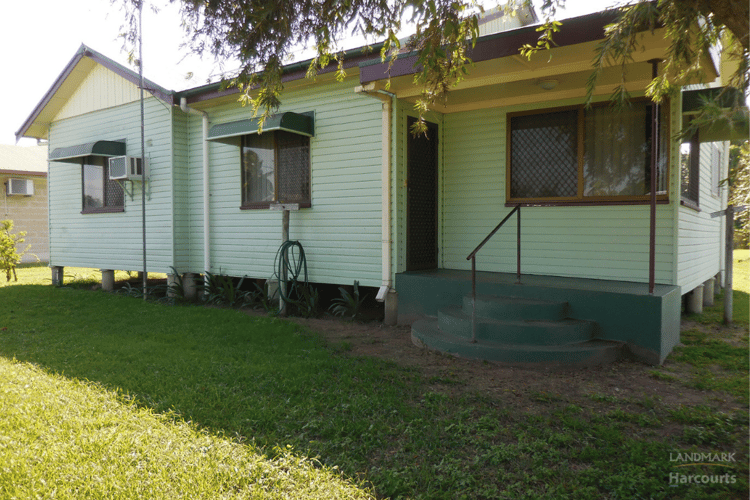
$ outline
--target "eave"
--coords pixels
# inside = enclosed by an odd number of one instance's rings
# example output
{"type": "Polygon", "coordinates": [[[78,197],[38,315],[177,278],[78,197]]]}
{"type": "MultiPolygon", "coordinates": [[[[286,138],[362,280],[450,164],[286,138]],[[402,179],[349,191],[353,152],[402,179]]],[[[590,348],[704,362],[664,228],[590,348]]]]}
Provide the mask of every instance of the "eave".
{"type": "MultiPolygon", "coordinates": [[[[229,97],[235,98],[241,92],[235,87],[229,87],[225,81],[213,83],[175,93],[174,98],[175,102],[179,102],[181,98],[185,98],[188,105],[198,105],[203,102],[229,97]]],[[[343,69],[349,72],[354,72],[358,73],[362,63],[373,59],[374,55],[379,53],[384,43],[379,43],[346,51],[344,55],[343,69]]],[[[308,59],[282,67],[281,82],[287,86],[293,86],[306,80],[312,83],[313,79],[307,79],[308,68],[313,59],[308,59]]],[[[334,61],[323,68],[318,69],[316,78],[325,81],[332,80],[338,68],[338,63],[334,61]]]]}
{"type": "MultiPolygon", "coordinates": [[[[466,78],[451,87],[444,101],[435,105],[435,111],[450,113],[490,107],[524,105],[583,98],[586,94],[587,81],[594,70],[592,64],[597,48],[605,36],[605,27],[617,19],[617,11],[607,11],[564,20],[559,32],[554,35],[555,46],[549,50],[539,52],[528,59],[520,55],[519,48],[525,44],[535,45],[539,35],[538,26],[528,26],[480,38],[468,56],[472,59],[466,78]],[[544,80],[556,80],[552,90],[541,89],[540,82],[544,80]]],[[[387,62],[369,61],[360,65],[360,81],[363,87],[387,90],[400,99],[413,103],[420,97],[423,87],[415,82],[417,54],[409,53],[400,56],[389,70],[387,62]]],[[[656,28],[653,32],[645,31],[639,37],[640,48],[635,51],[625,68],[627,92],[641,96],[652,79],[652,59],[663,59],[670,45],[663,28],[656,28]]],[[[598,78],[594,94],[595,98],[607,97],[622,83],[623,67],[609,63],[603,69],[598,78]]],[[[700,62],[705,70],[708,81],[712,81],[719,75],[714,61],[708,56],[700,62]]]]}
{"type": "Polygon", "coordinates": [[[26,171],[22,170],[14,170],[0,169],[0,175],[9,176],[26,176],[43,177],[47,178],[47,172],[26,171]]]}

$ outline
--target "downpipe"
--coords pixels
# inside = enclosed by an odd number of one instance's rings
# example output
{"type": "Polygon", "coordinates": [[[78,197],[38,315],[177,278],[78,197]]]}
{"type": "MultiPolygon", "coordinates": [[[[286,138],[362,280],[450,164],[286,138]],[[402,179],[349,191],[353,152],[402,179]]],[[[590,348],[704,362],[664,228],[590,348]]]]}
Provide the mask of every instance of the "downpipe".
{"type": "Polygon", "coordinates": [[[184,112],[190,114],[202,116],[202,164],[203,196],[203,229],[204,251],[204,272],[210,272],[211,266],[210,225],[210,202],[209,179],[209,149],[208,141],[209,121],[207,112],[191,108],[187,105],[187,101],[184,97],[180,99],[180,109],[184,112]]]}
{"type": "Polygon", "coordinates": [[[383,303],[387,296],[392,290],[391,269],[392,265],[391,252],[391,175],[392,159],[391,155],[392,127],[392,110],[396,94],[375,88],[374,83],[369,85],[355,87],[355,92],[370,96],[382,101],[382,160],[382,185],[381,190],[382,196],[381,219],[381,257],[382,261],[381,286],[375,299],[383,303]]]}

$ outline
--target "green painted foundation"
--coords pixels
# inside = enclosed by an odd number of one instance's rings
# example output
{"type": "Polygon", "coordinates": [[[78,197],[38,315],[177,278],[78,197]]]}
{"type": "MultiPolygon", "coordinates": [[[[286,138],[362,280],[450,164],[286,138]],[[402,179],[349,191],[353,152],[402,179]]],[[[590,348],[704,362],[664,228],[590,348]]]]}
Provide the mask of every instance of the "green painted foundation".
{"type": "Polygon", "coordinates": [[[477,272],[477,319],[476,343],[471,343],[471,275],[468,271],[436,270],[396,274],[396,289],[399,295],[399,324],[412,324],[412,338],[418,345],[466,357],[518,363],[551,363],[594,364],[611,361],[621,355],[630,355],[647,364],[661,364],[679,340],[680,312],[680,288],[675,286],[657,285],[653,294],[649,294],[647,284],[533,275],[523,276],[519,285],[514,274],[477,272]]]}

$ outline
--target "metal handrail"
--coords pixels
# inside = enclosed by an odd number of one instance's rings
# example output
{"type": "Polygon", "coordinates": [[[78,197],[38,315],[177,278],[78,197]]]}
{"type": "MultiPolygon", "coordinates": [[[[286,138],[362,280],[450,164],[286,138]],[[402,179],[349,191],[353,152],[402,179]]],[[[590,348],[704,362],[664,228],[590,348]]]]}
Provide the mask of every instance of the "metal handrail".
{"type": "Polygon", "coordinates": [[[472,264],[472,343],[476,343],[476,255],[482,248],[497,232],[515,212],[517,216],[517,284],[521,284],[521,216],[520,211],[521,205],[517,204],[513,210],[497,225],[471,253],[467,256],[467,260],[471,260],[472,264]]]}

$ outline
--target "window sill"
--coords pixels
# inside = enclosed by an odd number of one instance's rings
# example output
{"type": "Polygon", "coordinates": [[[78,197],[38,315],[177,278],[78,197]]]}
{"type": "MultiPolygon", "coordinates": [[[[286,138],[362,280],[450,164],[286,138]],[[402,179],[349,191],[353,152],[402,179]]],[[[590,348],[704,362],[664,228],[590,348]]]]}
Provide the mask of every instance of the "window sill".
{"type": "Polygon", "coordinates": [[[100,208],[92,208],[84,209],[79,213],[83,214],[87,214],[110,213],[121,213],[125,211],[123,207],[104,207],[100,208]]]}
{"type": "Polygon", "coordinates": [[[685,207],[693,210],[697,212],[701,212],[702,211],[697,203],[696,203],[691,200],[686,200],[684,199],[680,201],[680,204],[685,207]]]}
{"type": "MultiPolygon", "coordinates": [[[[527,201],[518,200],[514,201],[507,201],[505,204],[506,207],[514,207],[517,205],[524,207],[558,207],[571,206],[575,207],[596,206],[620,206],[647,205],[651,204],[649,200],[598,200],[586,201],[582,200],[568,201],[527,201]]],[[[655,202],[659,205],[669,204],[669,199],[665,198],[660,198],[655,202]]]]}
{"type": "MultiPolygon", "coordinates": [[[[250,203],[239,206],[240,210],[266,210],[270,209],[271,203],[267,202],[263,202],[259,203],[250,203]]],[[[311,202],[303,202],[299,204],[300,209],[307,208],[311,208],[311,202]]]]}

